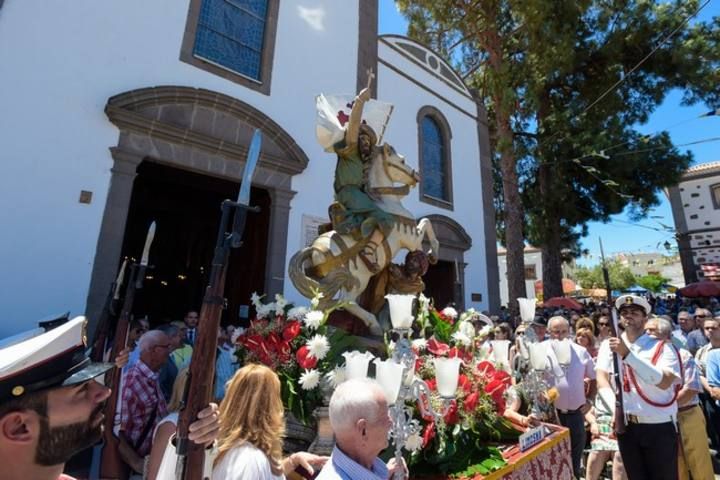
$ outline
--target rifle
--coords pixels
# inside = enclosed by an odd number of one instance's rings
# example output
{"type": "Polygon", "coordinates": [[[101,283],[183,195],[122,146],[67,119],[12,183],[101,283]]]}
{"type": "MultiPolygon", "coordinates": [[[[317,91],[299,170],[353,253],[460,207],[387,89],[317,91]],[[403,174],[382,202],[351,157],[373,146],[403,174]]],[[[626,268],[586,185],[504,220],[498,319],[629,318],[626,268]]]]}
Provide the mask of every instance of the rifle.
{"type": "MultiPolygon", "coordinates": [[[[120,390],[121,370],[114,368],[106,373],[106,385],[111,388],[111,394],[106,403],[104,414],[104,430],[100,469],[100,477],[106,479],[118,479],[123,480],[129,477],[129,468],[121,458],[119,452],[119,440],[114,434],[114,430],[118,402],[121,394],[120,390]]],[[[132,258],[129,263],[129,276],[122,308],[116,327],[113,345],[111,352],[111,359],[115,359],[126,346],[136,290],[141,288],[145,270],[148,264],[149,250],[155,235],[155,221],[150,226],[147,234],[141,262],[139,264],[132,258]]]]}
{"type": "MultiPolygon", "coordinates": [[[[626,429],[623,399],[623,387],[620,375],[621,361],[617,353],[613,353],[614,378],[617,392],[615,396],[614,423],[614,429],[616,434],[624,434],[626,429]]],[[[616,336],[620,336],[619,324],[617,316],[617,312],[613,305],[612,298],[609,274],[605,260],[601,238],[600,245],[602,264],[603,275],[607,293],[607,298],[608,306],[611,310],[613,323],[616,336]]]]}
{"type": "Polygon", "coordinates": [[[204,446],[188,441],[189,425],[196,419],[199,411],[206,407],[211,400],[215,373],[215,364],[217,345],[217,334],[220,323],[222,310],[225,306],[224,291],[225,279],[230,250],[241,246],[248,211],[259,212],[260,208],[249,206],[250,187],[253,173],[258,159],[262,137],[260,131],[256,129],[250,148],[237,201],[225,200],[222,204],[222,212],[209,279],[200,312],[196,338],[177,428],[176,447],[177,458],[176,471],[176,478],[186,480],[198,480],[203,478],[205,453],[204,446]],[[232,230],[228,231],[231,213],[234,217],[232,230]]]}
{"type": "Polygon", "coordinates": [[[107,345],[113,318],[117,316],[116,304],[120,297],[120,291],[122,287],[128,259],[125,258],[118,273],[117,277],[112,284],[103,308],[95,331],[91,357],[94,362],[102,362],[104,359],[104,355],[107,345]]]}

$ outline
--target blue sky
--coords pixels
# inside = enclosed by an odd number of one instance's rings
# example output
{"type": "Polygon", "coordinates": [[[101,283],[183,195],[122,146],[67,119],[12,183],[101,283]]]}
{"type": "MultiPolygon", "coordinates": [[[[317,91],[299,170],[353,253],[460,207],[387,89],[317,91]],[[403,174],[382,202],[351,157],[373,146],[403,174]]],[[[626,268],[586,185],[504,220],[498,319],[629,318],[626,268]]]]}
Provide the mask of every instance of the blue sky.
{"type": "MultiPolygon", "coordinates": [[[[662,243],[669,240],[675,248],[675,241],[671,234],[654,230],[662,228],[660,224],[674,226],[670,205],[664,193],[660,193],[661,204],[651,213],[652,217],[637,223],[631,222],[626,214],[616,215],[609,223],[589,222],[589,234],[582,242],[584,247],[590,251],[590,258],[580,259],[580,263],[593,264],[599,262],[599,237],[602,237],[606,256],[621,252],[640,252],[665,251],[662,243]]],[[[668,131],[675,145],[679,145],[720,136],[720,116],[696,118],[712,109],[704,105],[688,107],[679,105],[683,92],[675,91],[670,94],[649,119],[648,123],[638,128],[644,133],[655,133],[664,130],[668,131]]],[[[379,33],[407,34],[407,22],[397,11],[393,0],[379,0],[379,33]]],[[[720,161],[720,142],[717,141],[679,148],[693,152],[695,164],[720,161]]],[[[710,2],[701,12],[697,18],[706,21],[715,16],[720,16],[720,2],[710,2]]],[[[382,99],[391,103],[393,99],[382,99]]],[[[720,104],[712,107],[720,109],[720,104]]]]}

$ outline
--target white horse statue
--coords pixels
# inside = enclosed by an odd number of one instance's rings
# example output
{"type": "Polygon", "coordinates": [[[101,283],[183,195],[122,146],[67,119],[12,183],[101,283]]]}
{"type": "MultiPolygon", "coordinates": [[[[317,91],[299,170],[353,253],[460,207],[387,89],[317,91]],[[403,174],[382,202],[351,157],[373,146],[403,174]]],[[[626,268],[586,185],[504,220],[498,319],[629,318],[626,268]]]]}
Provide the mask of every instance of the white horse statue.
{"type": "MultiPolygon", "coordinates": [[[[373,274],[358,256],[365,243],[354,240],[352,236],[331,231],[318,236],[312,245],[296,253],[290,260],[289,273],[291,280],[300,293],[311,299],[318,291],[323,295],[319,308],[324,309],[343,303],[343,308],[362,320],[373,335],[382,335],[383,331],[375,315],[358,305],[356,300],[366,288],[373,274]]],[[[427,236],[431,249],[427,253],[430,259],[437,259],[439,244],[430,221],[424,218],[417,222],[414,216],[402,206],[401,201],[419,181],[419,174],[405,163],[405,159],[388,144],[376,148],[368,174],[368,191],[381,209],[393,215],[395,219],[394,227],[377,250],[377,263],[383,269],[389,265],[398,252],[404,249],[410,251],[421,250],[423,241],[427,236]]]]}

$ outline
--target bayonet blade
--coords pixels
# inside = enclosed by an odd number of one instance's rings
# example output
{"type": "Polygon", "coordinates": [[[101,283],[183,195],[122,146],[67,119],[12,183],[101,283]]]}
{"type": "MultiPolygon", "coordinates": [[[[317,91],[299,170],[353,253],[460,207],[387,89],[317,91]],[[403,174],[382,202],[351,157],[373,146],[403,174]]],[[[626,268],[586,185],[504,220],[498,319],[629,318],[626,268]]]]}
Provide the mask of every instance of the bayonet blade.
{"type": "Polygon", "coordinates": [[[148,265],[150,249],[155,236],[156,224],[154,220],[150,226],[147,233],[143,251],[141,259],[140,266],[144,267],[148,265]]]}
{"type": "Polygon", "coordinates": [[[262,142],[262,134],[260,130],[256,129],[253,135],[241,182],[237,203],[242,205],[249,206],[251,185],[254,172],[259,158],[262,142]]]}

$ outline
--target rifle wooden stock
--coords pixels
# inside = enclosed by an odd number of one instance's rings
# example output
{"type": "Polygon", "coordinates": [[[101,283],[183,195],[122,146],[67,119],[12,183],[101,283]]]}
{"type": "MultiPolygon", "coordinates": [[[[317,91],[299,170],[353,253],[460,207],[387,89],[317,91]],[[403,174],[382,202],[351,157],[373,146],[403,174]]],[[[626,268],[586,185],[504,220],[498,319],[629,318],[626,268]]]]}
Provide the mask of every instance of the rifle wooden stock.
{"type": "MultiPolygon", "coordinates": [[[[115,418],[120,394],[119,387],[122,374],[121,369],[113,368],[106,375],[106,385],[111,388],[111,394],[107,401],[105,409],[104,431],[101,461],[101,478],[125,480],[129,475],[129,468],[121,458],[119,452],[119,440],[113,433],[115,418]]],[[[133,261],[130,265],[130,279],[127,285],[122,310],[117,323],[111,355],[112,362],[126,346],[130,321],[136,290],[137,265],[133,261]]]]}
{"type": "MultiPolygon", "coordinates": [[[[227,232],[232,209],[254,210],[255,209],[226,200],[222,206],[222,215],[209,279],[200,313],[196,339],[192,355],[188,380],[186,386],[183,405],[178,421],[176,450],[178,455],[180,472],[176,471],[176,477],[185,480],[199,480],[203,478],[205,454],[205,447],[188,440],[189,425],[197,418],[198,413],[211,402],[214,382],[218,329],[220,325],[222,311],[225,305],[224,290],[226,272],[231,247],[241,245],[242,228],[236,229],[231,233],[227,232]]],[[[237,215],[235,220],[243,223],[239,226],[244,228],[244,215],[237,215]]]]}

